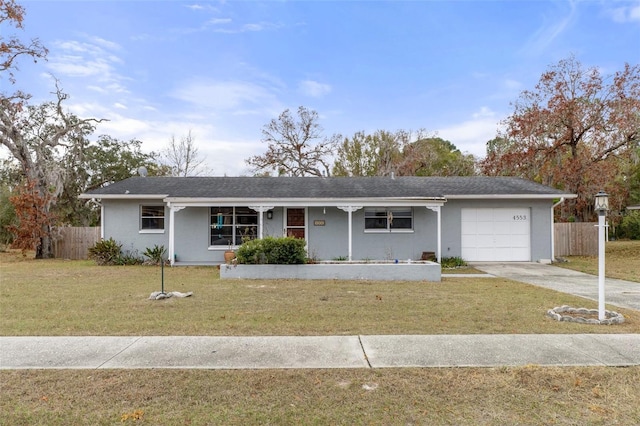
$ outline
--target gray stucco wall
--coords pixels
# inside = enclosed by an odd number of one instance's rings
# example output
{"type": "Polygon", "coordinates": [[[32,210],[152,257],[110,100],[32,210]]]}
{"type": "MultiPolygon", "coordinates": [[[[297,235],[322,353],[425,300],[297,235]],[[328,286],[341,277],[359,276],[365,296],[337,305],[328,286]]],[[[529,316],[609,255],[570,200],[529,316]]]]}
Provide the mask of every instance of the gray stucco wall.
{"type": "Polygon", "coordinates": [[[227,249],[227,246],[216,247],[215,250],[209,250],[210,228],[210,209],[206,207],[192,207],[183,209],[174,213],[175,227],[175,233],[174,250],[177,261],[208,262],[223,262],[223,252],[227,249]]]}
{"type": "MultiPolygon", "coordinates": [[[[419,259],[424,251],[437,251],[437,214],[423,207],[413,207],[413,232],[398,232],[368,233],[364,232],[364,208],[353,213],[353,227],[352,248],[354,260],[419,259]]],[[[449,200],[442,209],[442,257],[461,256],[461,208],[529,208],[531,212],[531,260],[551,259],[551,200],[449,200]]],[[[103,200],[105,215],[103,220],[106,239],[110,237],[123,244],[123,250],[137,250],[140,254],[148,247],[159,245],[169,246],[169,210],[165,207],[165,231],[160,233],[147,233],[140,231],[140,205],[162,204],[162,200],[129,201],[115,200],[103,200]]],[[[209,207],[189,207],[175,213],[175,252],[179,261],[222,263],[226,246],[209,247],[209,207]]],[[[333,207],[309,207],[307,211],[307,241],[310,256],[320,260],[329,260],[348,256],[348,213],[333,207]],[[323,225],[314,221],[325,221],[323,225]]],[[[284,227],[284,209],[276,206],[272,219],[264,218],[263,235],[282,236],[284,227]]]]}
{"type": "Polygon", "coordinates": [[[116,241],[122,244],[122,251],[137,252],[141,256],[145,249],[158,245],[163,245],[168,249],[169,239],[168,233],[169,221],[169,211],[165,207],[165,228],[164,232],[156,233],[145,233],[140,230],[140,205],[163,205],[162,200],[130,201],[126,200],[102,200],[105,214],[102,219],[104,228],[105,238],[112,238],[116,241]]]}
{"type": "MultiPolygon", "coordinates": [[[[352,216],[353,222],[352,252],[354,260],[419,259],[423,251],[436,251],[436,228],[437,224],[436,213],[423,207],[414,207],[414,232],[400,233],[364,233],[364,208],[354,212],[352,216]]],[[[346,258],[348,254],[348,213],[334,207],[308,207],[307,212],[307,241],[309,256],[321,260],[333,260],[339,258],[346,258]]],[[[284,208],[275,207],[273,219],[264,219],[264,235],[282,236],[284,231],[284,208]]]]}
{"type": "MultiPolygon", "coordinates": [[[[409,232],[365,232],[364,208],[352,213],[352,252],[354,260],[367,260],[419,259],[423,251],[435,251],[436,245],[436,213],[421,207],[413,207],[413,230],[409,232]]],[[[336,208],[327,208],[327,215],[322,215],[322,209],[310,209],[309,218],[309,243],[316,252],[317,259],[330,260],[339,257],[346,257],[348,253],[348,213],[336,208]],[[327,216],[325,227],[317,227],[312,224],[316,214],[322,219],[327,216]]]]}
{"type": "Polygon", "coordinates": [[[551,212],[552,202],[548,200],[449,200],[442,209],[442,227],[443,231],[442,242],[442,257],[461,257],[461,209],[466,208],[529,208],[531,213],[530,217],[531,235],[531,261],[537,261],[541,259],[551,259],[552,246],[551,241],[551,212]]]}

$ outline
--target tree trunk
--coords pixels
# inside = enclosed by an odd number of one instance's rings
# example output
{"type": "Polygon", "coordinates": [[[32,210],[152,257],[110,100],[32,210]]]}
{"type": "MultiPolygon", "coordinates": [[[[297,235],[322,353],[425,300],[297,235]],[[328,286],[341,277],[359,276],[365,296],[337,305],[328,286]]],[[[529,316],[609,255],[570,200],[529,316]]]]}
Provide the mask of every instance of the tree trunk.
{"type": "Polygon", "coordinates": [[[49,259],[54,258],[53,246],[51,236],[51,230],[49,226],[43,225],[43,232],[46,228],[45,236],[40,238],[40,242],[36,250],[35,259],[49,259]]]}

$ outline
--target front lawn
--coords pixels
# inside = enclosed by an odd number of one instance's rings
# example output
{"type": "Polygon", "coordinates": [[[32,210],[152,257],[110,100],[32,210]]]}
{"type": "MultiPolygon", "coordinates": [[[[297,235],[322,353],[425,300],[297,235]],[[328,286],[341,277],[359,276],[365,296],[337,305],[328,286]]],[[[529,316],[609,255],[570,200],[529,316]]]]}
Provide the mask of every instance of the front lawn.
{"type": "MultiPolygon", "coordinates": [[[[606,243],[605,248],[605,274],[607,277],[620,279],[631,281],[640,282],[640,241],[611,241],[606,243]]],[[[566,256],[567,261],[554,264],[558,266],[594,275],[598,275],[598,256],[566,256]]]]}
{"type": "Polygon", "coordinates": [[[565,368],[527,366],[519,368],[435,368],[323,370],[249,370],[227,371],[200,370],[79,370],[1,371],[0,424],[15,425],[255,425],[567,425],[636,425],[640,423],[640,368],[572,367],[565,368]]]}
{"type": "Polygon", "coordinates": [[[640,333],[640,312],[614,308],[625,315],[626,323],[620,326],[602,327],[572,323],[559,323],[545,316],[546,310],[563,304],[596,308],[596,302],[517,282],[496,278],[446,277],[441,283],[271,280],[220,280],[216,267],[185,267],[165,268],[165,291],[195,292],[191,298],[147,301],[150,293],[161,289],[160,267],[147,266],[96,266],[90,261],[45,260],[41,261],[17,259],[3,252],[0,256],[0,335],[326,335],[548,333],[640,333]]]}
{"type": "MultiPolygon", "coordinates": [[[[640,368],[571,367],[565,368],[528,366],[516,368],[435,368],[299,370],[33,370],[0,371],[0,424],[14,425],[125,424],[192,425],[225,424],[356,424],[379,425],[437,424],[476,425],[533,424],[640,424],[640,368]]],[[[595,307],[595,302],[516,282],[492,278],[445,278],[442,283],[303,281],[220,281],[216,267],[165,268],[166,291],[194,291],[193,298],[147,301],[148,294],[161,288],[159,267],[97,267],[90,262],[53,260],[43,261],[25,260],[0,252],[0,335],[277,335],[519,333],[640,333],[640,312],[623,310],[628,322],[623,325],[600,327],[553,321],[544,315],[548,308],[563,304],[595,307]]]]}

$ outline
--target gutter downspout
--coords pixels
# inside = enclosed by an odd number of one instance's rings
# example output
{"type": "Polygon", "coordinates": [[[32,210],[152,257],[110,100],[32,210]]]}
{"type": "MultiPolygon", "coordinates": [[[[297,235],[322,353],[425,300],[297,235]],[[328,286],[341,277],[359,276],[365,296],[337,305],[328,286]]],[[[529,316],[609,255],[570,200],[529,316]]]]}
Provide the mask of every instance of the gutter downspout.
{"type": "Polygon", "coordinates": [[[555,234],[554,211],[556,207],[565,202],[565,197],[561,197],[559,201],[552,206],[551,211],[551,261],[554,262],[555,260],[555,234]]]}

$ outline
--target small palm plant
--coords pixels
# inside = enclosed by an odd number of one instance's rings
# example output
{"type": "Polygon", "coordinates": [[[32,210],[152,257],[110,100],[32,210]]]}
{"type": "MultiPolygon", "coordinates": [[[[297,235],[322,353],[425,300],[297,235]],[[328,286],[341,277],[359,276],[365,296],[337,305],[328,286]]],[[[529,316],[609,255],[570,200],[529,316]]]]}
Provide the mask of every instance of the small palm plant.
{"type": "Polygon", "coordinates": [[[159,245],[155,245],[151,248],[146,248],[143,255],[149,258],[148,263],[155,265],[159,265],[163,261],[166,250],[163,245],[157,246],[159,245]]]}

